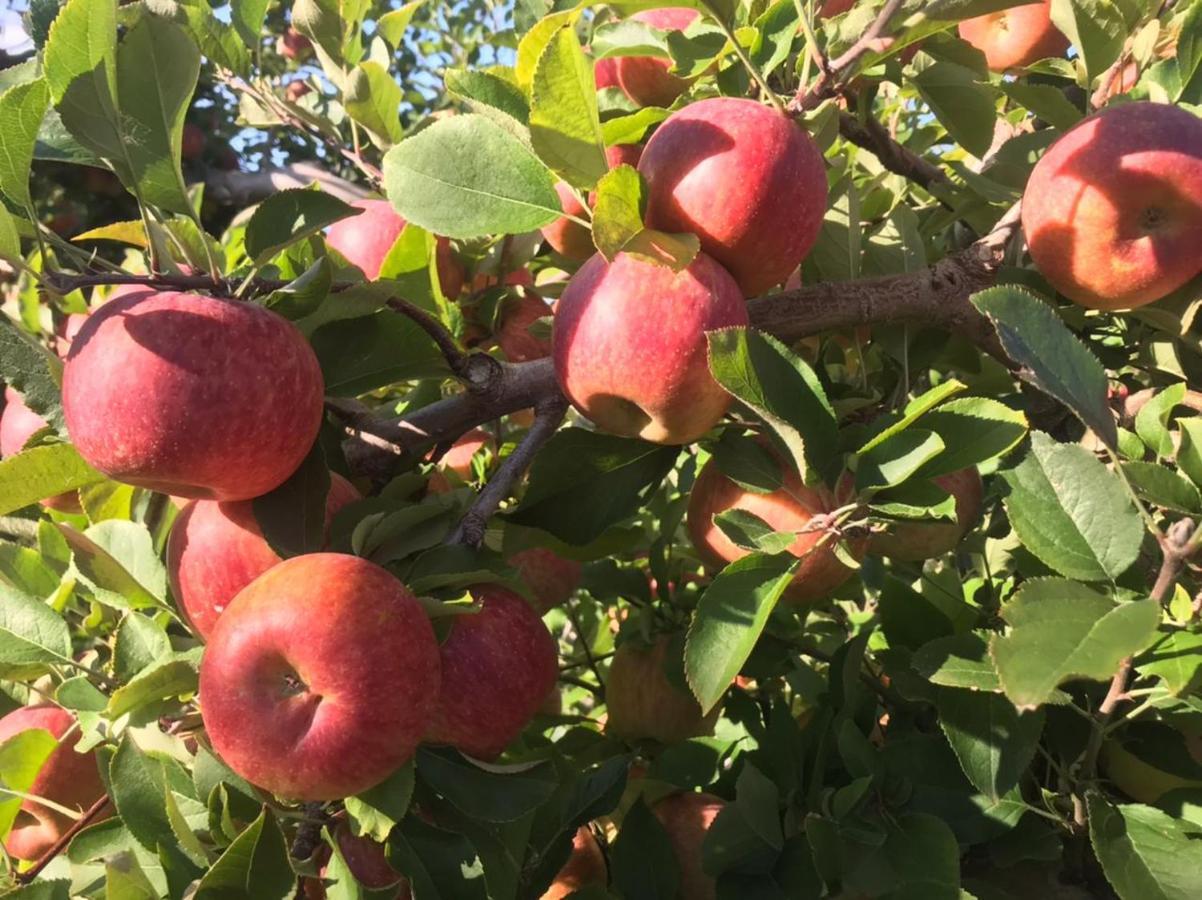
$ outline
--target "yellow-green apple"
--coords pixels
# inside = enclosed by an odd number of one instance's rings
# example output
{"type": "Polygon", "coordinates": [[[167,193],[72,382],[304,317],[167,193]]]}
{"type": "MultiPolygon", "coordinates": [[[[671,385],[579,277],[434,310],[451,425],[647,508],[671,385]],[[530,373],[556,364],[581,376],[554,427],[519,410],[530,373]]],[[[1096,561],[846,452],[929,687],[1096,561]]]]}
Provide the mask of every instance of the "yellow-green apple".
{"type": "Polygon", "coordinates": [[[1138,307],[1154,301],[1179,288],[1202,271],[1202,125],[1202,119],[1181,108],[1165,104],[1138,102],[1108,107],[1075,126],[1052,145],[1033,169],[1022,198],[1022,225],[1029,249],[1037,268],[1058,291],[1081,306],[1108,310],[1138,307]]]}
{"type": "MultiPolygon", "coordinates": [[[[204,639],[208,638],[219,616],[242,588],[281,561],[262,534],[254,515],[252,501],[232,501],[194,500],[188,502],[173,524],[166,552],[167,568],[173,595],[197,634],[204,639]]],[[[331,472],[331,483],[327,494],[325,511],[327,532],[333,516],[342,508],[362,497],[357,489],[342,476],[331,472]]]]}
{"type": "MultiPolygon", "coordinates": [[[[377,279],[385,259],[408,222],[386,200],[365,199],[350,204],[364,212],[338,221],[327,230],[326,240],[328,245],[336,250],[348,261],[362,271],[368,280],[377,279]]],[[[454,299],[461,293],[465,277],[463,268],[455,256],[447,237],[437,237],[435,259],[441,290],[446,297],[454,299]]]]}
{"type": "Polygon", "coordinates": [[[523,583],[529,587],[534,598],[533,604],[537,612],[541,615],[566,601],[581,583],[582,565],[579,561],[566,558],[547,547],[532,547],[515,553],[507,561],[516,568],[523,583]]]}
{"type": "Polygon", "coordinates": [[[200,669],[200,703],[204,725],[214,749],[234,771],[254,784],[285,798],[309,801],[341,799],[373,787],[410,759],[431,721],[439,696],[439,647],[429,620],[417,598],[389,572],[365,559],[344,554],[318,553],[286,559],[254,580],[236,596],[214,626],[200,669]]]}
{"type": "Polygon", "coordinates": [[[570,279],[558,303],[553,328],[553,357],[559,384],[575,407],[601,428],[612,433],[668,444],[685,444],[705,434],[725,414],[731,398],[709,374],[707,331],[748,324],[743,295],[727,271],[702,252],[680,273],[622,252],[611,263],[597,253],[570,279]]]}
{"type": "Polygon", "coordinates": [[[796,121],[751,99],[707,98],[674,113],[660,125],[644,149],[638,167],[647,182],[647,225],[667,232],[690,232],[698,236],[702,250],[727,268],[747,296],[755,296],[786,280],[814,245],[825,213],[828,195],[824,159],[814,142],[796,121]]]}
{"type": "MultiPolygon", "coordinates": [[[[748,551],[732,542],[713,520],[718,514],[734,509],[746,511],[760,518],[776,531],[800,532],[787,550],[802,560],[785,596],[795,601],[810,601],[826,597],[854,573],[839,560],[834,551],[834,536],[814,522],[816,516],[825,516],[850,500],[850,479],[842,478],[836,491],[822,484],[805,486],[791,466],[782,466],[782,487],[770,493],[757,493],[741,486],[724,475],[714,460],[710,460],[702,469],[691,491],[687,514],[687,528],[697,552],[709,566],[719,567],[747,555],[748,551]]],[[[862,558],[867,548],[867,539],[859,537],[846,541],[853,557],[862,558]]]]}
{"type": "Polygon", "coordinates": [[[549,887],[541,896],[541,900],[564,900],[576,892],[593,885],[606,886],[608,871],[604,856],[598,843],[588,826],[580,826],[573,837],[571,854],[549,887]]]}
{"type": "MultiPolygon", "coordinates": [[[[0,744],[19,734],[34,729],[44,730],[59,742],[42,766],[28,790],[29,795],[43,798],[59,807],[81,813],[93,805],[105,792],[98,768],[95,751],[77,753],[74,748],[79,733],[74,732],[75,718],[61,707],[45,704],[17,709],[0,719],[0,744]]],[[[9,856],[22,860],[35,860],[52,846],[73,824],[73,818],[64,812],[30,798],[23,801],[10,831],[3,844],[9,856]]]]}
{"type": "Polygon", "coordinates": [[[558,655],[554,638],[532,607],[519,595],[494,585],[480,585],[471,591],[480,608],[478,612],[454,616],[447,635],[440,645],[441,665],[441,690],[433,721],[425,737],[429,743],[451,745],[466,754],[484,760],[494,759],[517,737],[536,714],[555,685],[558,675],[558,655]]]}
{"type": "Polygon", "coordinates": [[[278,53],[288,59],[297,60],[307,56],[312,50],[312,45],[310,39],[290,25],[286,30],[277,40],[276,48],[278,53]]]}
{"type": "Polygon", "coordinates": [[[960,37],[981,51],[985,55],[987,66],[991,71],[1000,72],[1027,66],[1043,58],[1062,55],[1069,45],[1067,38],[1052,23],[1050,15],[1051,0],[1007,8],[962,21],[958,27],[960,37]]]}
{"type": "Polygon", "coordinates": [[[980,515],[983,496],[983,482],[976,467],[969,467],[932,478],[933,483],[951,495],[955,504],[955,521],[902,521],[890,523],[886,531],[876,534],[871,539],[868,552],[902,561],[919,561],[944,555],[955,548],[980,515]]]}
{"type": "Polygon", "coordinates": [[[673,647],[678,654],[683,644],[673,640],[671,635],[662,634],[649,645],[637,639],[628,639],[619,644],[612,660],[606,683],[607,717],[605,727],[607,733],[628,741],[652,739],[664,744],[671,744],[711,733],[719,714],[718,706],[705,715],[692,693],[669,678],[666,667],[671,661],[668,653],[673,647]]]}
{"type": "Polygon", "coordinates": [[[692,900],[713,900],[716,896],[716,880],[703,871],[702,847],[706,834],[727,803],[721,798],[707,793],[682,792],[665,797],[652,805],[652,811],[666,832],[675,856],[680,875],[678,896],[692,900]]]}
{"type": "Polygon", "coordinates": [[[75,338],[64,369],[62,397],[66,424],[77,451],[96,469],[119,481],[183,497],[241,500],[258,496],[278,486],[294,472],[314,444],[323,414],[323,377],[314,351],[294,325],[260,305],[186,293],[137,293],[109,301],[92,313],[75,338]]]}
{"type": "MultiPolygon", "coordinates": [[[[48,427],[47,421],[26,406],[21,395],[14,389],[6,387],[4,391],[4,407],[0,417],[0,459],[13,456],[20,452],[37,432],[48,427]]],[[[40,504],[47,508],[65,512],[77,513],[82,511],[76,490],[61,494],[40,500],[40,504]]]]}
{"type": "MultiPolygon", "coordinates": [[[[671,61],[665,58],[636,56],[615,57],[618,80],[621,88],[634,102],[642,106],[669,106],[688,88],[690,81],[670,73],[671,61]]],[[[684,31],[699,17],[697,9],[678,7],[669,7],[639,12],[629,18],[662,31],[684,31]]]]}

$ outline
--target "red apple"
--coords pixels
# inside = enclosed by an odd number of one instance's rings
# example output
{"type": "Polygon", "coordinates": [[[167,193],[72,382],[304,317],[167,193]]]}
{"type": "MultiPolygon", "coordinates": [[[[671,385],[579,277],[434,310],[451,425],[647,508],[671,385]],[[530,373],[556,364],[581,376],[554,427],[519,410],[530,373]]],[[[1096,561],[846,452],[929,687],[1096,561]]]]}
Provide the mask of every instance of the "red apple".
{"type": "Polygon", "coordinates": [[[1068,39],[1053,25],[1050,16],[1051,0],[1044,1],[1000,10],[960,22],[958,28],[960,37],[984,53],[990,71],[1001,72],[1027,66],[1043,58],[1062,56],[1069,45],[1068,39]]]}
{"type": "MultiPolygon", "coordinates": [[[[95,751],[78,754],[74,748],[79,736],[78,731],[66,736],[75,725],[75,718],[63,708],[47,704],[17,709],[0,719],[0,744],[32,728],[47,731],[60,743],[43,764],[27,793],[80,813],[92,806],[105,792],[98,768],[95,751]]],[[[18,860],[35,860],[50,848],[73,825],[73,819],[64,813],[27,798],[22,804],[4,844],[6,852],[18,860]]]]}
{"type": "MultiPolygon", "coordinates": [[[[20,452],[35,434],[48,426],[47,421],[26,406],[21,395],[13,388],[5,388],[4,392],[5,402],[3,411],[0,415],[0,458],[8,458],[20,452]]],[[[77,513],[82,511],[76,490],[40,500],[44,507],[64,512],[77,513]]]]}
{"type": "Polygon", "coordinates": [[[294,61],[308,56],[312,50],[312,44],[310,39],[290,25],[283,34],[278,38],[276,48],[278,53],[288,59],[294,61]]]}
{"type": "Polygon", "coordinates": [[[343,554],[321,553],[294,557],[276,565],[243,589],[220,617],[212,633],[200,668],[200,703],[205,728],[215,750],[234,771],[256,785],[292,800],[338,800],[373,787],[411,758],[434,713],[439,693],[439,647],[421,604],[404,585],[384,569],[364,559],[343,554]]]}
{"type": "Polygon", "coordinates": [[[428,491],[438,494],[450,492],[453,486],[445,473],[450,472],[454,473],[460,481],[468,481],[473,477],[472,460],[477,452],[487,447],[491,450],[495,449],[493,435],[482,429],[473,429],[457,439],[448,451],[438,460],[439,469],[432,474],[428,484],[428,491]]]}
{"type": "Polygon", "coordinates": [[[718,706],[705,715],[694,696],[685,688],[670,680],[666,671],[671,646],[679,652],[683,645],[665,634],[658,636],[650,646],[631,638],[619,644],[611,663],[606,685],[606,698],[608,713],[605,729],[608,734],[631,742],[652,739],[664,744],[671,744],[711,733],[719,714],[718,706]]]}
{"type": "MultiPolygon", "coordinates": [[[[687,528],[697,552],[708,565],[718,568],[747,555],[748,551],[733,543],[713,521],[714,516],[732,509],[744,510],[757,516],[777,531],[798,531],[809,526],[814,517],[828,513],[849,501],[850,479],[843,479],[837,492],[824,485],[804,485],[792,467],[782,466],[782,488],[767,494],[750,491],[725,476],[712,459],[702,469],[691,491],[687,515],[687,528]]],[[[820,528],[799,534],[787,551],[803,560],[785,596],[796,601],[810,601],[825,598],[854,573],[835,556],[833,537],[818,547],[826,532],[820,528]]],[[[867,538],[847,541],[855,558],[862,557],[867,547],[867,538]]]]}
{"type": "Polygon", "coordinates": [[[604,887],[607,881],[607,867],[604,856],[598,843],[588,826],[581,826],[573,837],[572,852],[564,866],[560,869],[551,885],[541,896],[541,900],[563,900],[576,892],[593,885],[604,887]]]}
{"type": "Polygon", "coordinates": [[[704,872],[702,862],[702,845],[708,831],[726,804],[724,800],[711,794],[686,792],[667,796],[653,805],[652,811],[667,833],[679,868],[680,878],[678,896],[692,900],[716,900],[716,880],[704,872]]]}
{"type": "Polygon", "coordinates": [[[551,353],[550,340],[537,337],[528,330],[540,319],[551,316],[553,311],[550,305],[533,291],[525,291],[520,294],[506,298],[502,307],[500,320],[496,333],[496,341],[510,362],[523,362],[548,357],[551,353]]]}
{"type": "MultiPolygon", "coordinates": [[[[643,151],[643,146],[639,144],[618,144],[606,147],[605,154],[609,169],[613,169],[622,164],[637,167],[643,151]]],[[[595,196],[590,195],[590,202],[595,202],[595,196]]]]}
{"type": "Polygon", "coordinates": [[[944,555],[955,548],[980,515],[983,497],[983,484],[977,468],[970,467],[932,478],[936,485],[951,494],[955,502],[955,521],[911,521],[890,523],[888,530],[873,536],[869,548],[870,553],[904,561],[919,561],[944,555]]]}
{"type": "Polygon", "coordinates": [[[494,759],[519,735],[537,713],[558,679],[558,654],[555,640],[532,607],[521,596],[494,585],[481,585],[472,589],[472,595],[481,605],[479,612],[452,617],[449,633],[440,646],[442,679],[439,702],[425,739],[431,743],[451,745],[467,755],[486,760],[494,759]]]}
{"type": "Polygon", "coordinates": [[[832,18],[848,11],[855,6],[856,0],[824,0],[817,14],[820,19],[832,18]]]}
{"type": "MultiPolygon", "coordinates": [[[[636,103],[642,106],[670,106],[688,87],[690,81],[670,73],[671,61],[665,58],[628,56],[615,58],[619,83],[623,91],[636,103]]],[[[642,22],[654,28],[665,31],[683,31],[698,18],[699,12],[694,8],[670,7],[643,11],[630,17],[634,21],[642,22]]]]}
{"type": "MultiPolygon", "coordinates": [[[[194,500],[187,503],[173,525],[166,552],[167,567],[173,595],[201,639],[208,639],[218,618],[240,590],[281,560],[262,535],[254,515],[252,500],[221,502],[210,500],[194,500]]],[[[340,475],[331,472],[331,481],[326,500],[326,530],[339,509],[361,498],[355,487],[340,475]]]]}
{"type": "Polygon", "coordinates": [[[298,102],[303,97],[312,92],[311,86],[303,80],[295,80],[287,84],[284,90],[286,99],[294,103],[298,102]]]}
{"type": "Polygon", "coordinates": [[[54,348],[56,355],[65,359],[73,341],[88,318],[88,313],[73,313],[67,315],[59,324],[55,331],[54,348]]]}
{"type": "Polygon", "coordinates": [[[695,233],[703,250],[728,269],[748,297],[759,294],[784,281],[807,254],[817,238],[827,204],[827,185],[823,156],[805,131],[789,118],[755,101],[735,98],[711,98],[690,105],[667,118],[645,146],[638,168],[647,181],[647,225],[664,231],[695,233]]]}
{"type": "Polygon", "coordinates": [[[579,561],[568,559],[545,547],[532,547],[511,555],[507,561],[517,569],[523,583],[529,587],[534,596],[534,607],[540,615],[565,602],[579,586],[582,575],[582,565],[579,561]]]}
{"type": "Polygon", "coordinates": [[[395,896],[408,896],[408,890],[402,875],[392,868],[387,859],[385,845],[375,841],[368,837],[354,835],[345,821],[335,826],[334,835],[339,851],[355,879],[363,886],[371,890],[382,890],[399,884],[404,889],[395,896]]]}
{"type": "Polygon", "coordinates": [[[617,62],[617,58],[611,57],[596,60],[594,67],[595,86],[597,91],[612,87],[620,87],[617,62]]]}
{"type": "Polygon", "coordinates": [[[575,407],[605,431],[667,444],[682,444],[695,440],[713,427],[729,407],[730,397],[713,379],[708,368],[706,331],[748,324],[747,310],[738,286],[723,268],[702,252],[681,273],[622,253],[611,264],[597,253],[571,278],[557,305],[553,331],[553,355],[559,384],[575,407]]]}
{"type": "Polygon", "coordinates": [[[527,268],[521,268],[505,273],[503,278],[498,275],[479,272],[473,276],[470,286],[471,293],[477,293],[491,287],[502,286],[534,287],[534,277],[527,268]]]}
{"type": "Polygon", "coordinates": [[[176,292],[134,293],[106,303],[91,315],[74,340],[63,375],[63,407],[67,426],[76,449],[92,466],[116,480],[178,496],[230,500],[249,499],[274,489],[293,473],[314,444],[323,414],[323,379],[316,356],[300,332],[287,320],[256,304],[176,292]]]}
{"type": "MultiPolygon", "coordinates": [[[[330,227],[326,236],[327,243],[352,264],[359,268],[369,280],[377,279],[386,257],[407,223],[386,200],[357,200],[350,205],[365,211],[359,215],[340,220],[330,227]]],[[[441,289],[446,297],[454,299],[461,293],[465,276],[462,266],[455,257],[448,239],[439,236],[436,245],[436,266],[441,289]]]]}
{"type": "Polygon", "coordinates": [[[562,181],[556,183],[555,187],[564,215],[541,229],[542,236],[552,248],[566,258],[580,261],[588,259],[595,250],[592,239],[591,229],[567,217],[572,216],[587,220],[585,209],[569,186],[562,181]]]}
{"type": "Polygon", "coordinates": [[[204,131],[194,123],[189,122],[184,124],[182,135],[182,159],[187,160],[196,160],[203,154],[206,143],[206,136],[204,131]]]}
{"type": "Polygon", "coordinates": [[[1185,284],[1202,270],[1202,130],[1202,120],[1178,106],[1139,101],[1106,108],[1072,128],[1047,150],[1032,172],[1023,196],[1022,224],[1032,258],[1041,273],[1061,293],[1081,306],[1110,310],[1137,307],[1155,301],[1185,284]]]}

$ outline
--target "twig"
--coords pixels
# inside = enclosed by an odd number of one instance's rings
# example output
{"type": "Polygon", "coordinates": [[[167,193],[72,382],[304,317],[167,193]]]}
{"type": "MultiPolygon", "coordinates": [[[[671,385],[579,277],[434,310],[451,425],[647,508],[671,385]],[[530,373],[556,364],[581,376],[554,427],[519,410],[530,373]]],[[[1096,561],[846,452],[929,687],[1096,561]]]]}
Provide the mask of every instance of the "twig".
{"type": "Polygon", "coordinates": [[[105,810],[110,801],[108,796],[104,795],[93,803],[91,807],[66,830],[42,855],[29,869],[17,875],[17,881],[21,884],[28,884],[34,881],[49,864],[67,847],[77,834],[85,828],[105,810]]]}
{"type": "Polygon", "coordinates": [[[821,67],[818,76],[810,87],[802,86],[788,105],[789,112],[799,113],[814,109],[823,101],[836,95],[847,76],[865,55],[874,49],[890,21],[903,4],[903,0],[888,0],[869,27],[845,52],[825,66],[821,67]]]}
{"type": "Polygon", "coordinates": [[[298,860],[306,860],[310,858],[321,841],[321,830],[326,820],[323,810],[323,804],[319,802],[306,802],[303,806],[303,818],[297,828],[290,851],[291,858],[298,860]]]}
{"type": "Polygon", "coordinates": [[[928,190],[936,185],[948,183],[950,179],[940,167],[919,156],[895,140],[881,124],[871,117],[862,120],[848,113],[842,111],[839,118],[840,133],[846,140],[874,154],[885,169],[902,176],[928,190]]]}
{"type": "Polygon", "coordinates": [[[466,384],[469,390],[478,391],[486,388],[497,376],[501,362],[487,353],[464,351],[446,327],[431,314],[404,300],[393,298],[388,301],[388,307],[411,319],[435,342],[454,375],[466,384]]]}

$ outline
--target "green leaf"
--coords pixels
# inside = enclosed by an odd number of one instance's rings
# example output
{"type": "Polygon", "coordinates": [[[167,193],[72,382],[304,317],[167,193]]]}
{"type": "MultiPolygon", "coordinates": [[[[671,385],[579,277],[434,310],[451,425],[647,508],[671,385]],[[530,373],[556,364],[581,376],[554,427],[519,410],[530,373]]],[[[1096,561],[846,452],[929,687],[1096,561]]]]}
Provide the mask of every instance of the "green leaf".
{"type": "Polygon", "coordinates": [[[166,586],[166,571],[154,548],[153,538],[145,526],[132,522],[116,520],[106,520],[80,532],[65,523],[58,523],[57,527],[72,550],[72,562],[82,581],[100,601],[116,608],[165,608],[166,586]]]}
{"type": "Polygon", "coordinates": [[[20,238],[15,217],[4,207],[0,204],[0,259],[7,260],[15,265],[23,261],[20,249],[20,238]]]}
{"type": "Polygon", "coordinates": [[[838,463],[836,420],[828,399],[814,372],[807,363],[774,338],[750,328],[728,328],[708,333],[710,370],[717,382],[730,394],[763,418],[786,449],[804,481],[812,468],[829,481],[838,463]]]}
{"type": "Polygon", "coordinates": [[[322,446],[317,441],[296,471],[278,487],[252,501],[253,515],[264,537],[275,552],[283,558],[316,552],[323,548],[325,541],[325,521],[326,503],[331,481],[322,446]]]}
{"type": "Polygon", "coordinates": [[[1111,805],[1100,794],[1091,793],[1087,799],[1090,840],[1109,882],[1122,900],[1190,900],[1202,895],[1202,830],[1194,823],[1173,817],[1158,809],[1138,804],[1111,805]]]}
{"type": "Polygon", "coordinates": [[[46,760],[58,747],[58,742],[50,732],[40,728],[18,732],[0,744],[0,782],[6,791],[0,794],[0,839],[6,839],[14,823],[23,802],[22,794],[28,793],[46,760]]]}
{"type": "Polygon", "coordinates": [[[105,878],[105,900],[158,900],[159,894],[151,884],[132,851],[123,851],[106,858],[104,862],[105,878]]]}
{"type": "Polygon", "coordinates": [[[1115,579],[1137,559],[1143,537],[1143,524],[1117,476],[1080,445],[1059,444],[1043,432],[1033,432],[1030,454],[1014,469],[1001,473],[1010,491],[1004,502],[1011,524],[1024,546],[1050,567],[1067,576],[1085,580],[1115,579]]]}
{"type": "Polygon", "coordinates": [[[858,491],[865,492],[877,491],[902,484],[944,449],[944,443],[938,435],[925,429],[911,428],[894,435],[858,456],[856,470],[856,486],[858,491]]]}
{"type": "Polygon", "coordinates": [[[231,23],[238,35],[249,49],[254,50],[258,49],[261,44],[266,13],[271,0],[231,0],[230,6],[231,12],[231,23]]]}
{"type": "Polygon", "coordinates": [[[1137,668],[1141,675],[1159,677],[1167,691],[1174,696],[1182,696],[1195,691],[1202,685],[1202,635],[1182,629],[1174,629],[1160,638],[1137,662],[1137,668]]]}
{"type": "Polygon", "coordinates": [[[417,10],[424,4],[425,0],[412,0],[400,7],[384,14],[377,21],[378,32],[393,48],[399,48],[404,33],[417,10]]]}
{"type": "Polygon", "coordinates": [[[198,670],[201,652],[199,647],[185,652],[172,654],[169,658],[160,659],[139,673],[126,684],[113,692],[105,711],[106,718],[113,720],[155,702],[195,693],[198,685],[198,670]]]}
{"type": "Polygon", "coordinates": [[[753,553],[730,564],[719,573],[702,595],[688,629],[684,656],[686,680],[705,714],[715,707],[751,653],[769,617],[800,564],[798,559],[788,554],[769,555],[753,553]]]}
{"type": "Polygon", "coordinates": [[[514,234],[531,231],[556,220],[562,212],[550,170],[521,141],[489,118],[474,113],[442,119],[393,147],[384,157],[384,179],[388,197],[403,217],[434,233],[463,240],[494,234],[514,234]]]}
{"type": "Polygon", "coordinates": [[[910,400],[899,416],[883,416],[872,423],[874,434],[857,450],[858,455],[866,453],[885,441],[904,431],[930,411],[956,394],[966,389],[966,385],[955,379],[950,379],[910,400]]]}
{"type": "Polygon", "coordinates": [[[43,77],[33,81],[11,87],[0,96],[0,191],[20,209],[32,208],[29,184],[35,142],[49,102],[49,89],[43,77]]]}
{"type": "Polygon", "coordinates": [[[1171,456],[1174,450],[1171,432],[1168,427],[1169,420],[1174,408],[1184,400],[1187,385],[1180,382],[1156,393],[1139,409],[1135,419],[1135,432],[1149,449],[1159,458],[1171,456]]]}
{"type": "Polygon", "coordinates": [[[608,169],[602,136],[591,60],[583,52],[573,26],[568,24],[554,33],[539,56],[532,78],[529,122],[532,147],[545,164],[569,183],[580,188],[592,188],[608,169]]]}
{"type": "Polygon", "coordinates": [[[131,612],[124,616],[117,629],[112,661],[115,676],[122,681],[128,681],[145,669],[172,653],[172,646],[166,631],[150,618],[135,612],[131,612]]]}
{"type": "Polygon", "coordinates": [[[584,545],[599,537],[606,529],[635,513],[665,477],[679,454],[679,448],[648,443],[637,439],[607,435],[580,428],[571,427],[557,431],[535,458],[529,477],[529,486],[517,510],[507,518],[511,521],[540,528],[571,544],[584,545]]]}
{"type": "Polygon", "coordinates": [[[1021,366],[1022,377],[1069,408],[1111,448],[1117,443],[1116,423],[1106,401],[1108,381],[1101,363],[1069,330],[1049,304],[1023,289],[1007,285],[981,291],[971,298],[976,307],[993,322],[1006,353],[1021,366]]]}
{"type": "Polygon", "coordinates": [[[724,475],[746,489],[758,493],[770,493],[779,489],[783,482],[781,468],[768,449],[754,439],[740,434],[733,428],[724,430],[719,440],[709,447],[713,459],[724,475]]]}
{"type": "Polygon", "coordinates": [[[392,835],[389,844],[389,860],[395,869],[405,872],[415,897],[424,900],[488,900],[483,868],[477,852],[470,841],[462,834],[443,830],[428,824],[414,816],[408,816],[392,835]]]}
{"type": "Polygon", "coordinates": [[[321,365],[327,396],[355,396],[401,381],[444,376],[448,374],[445,359],[429,336],[413,321],[390,310],[366,316],[331,322],[320,327],[312,335],[312,345],[321,365]]]}
{"type": "Polygon", "coordinates": [[[0,316],[0,376],[7,385],[18,391],[29,408],[43,417],[60,436],[67,436],[63,421],[60,390],[62,362],[29,339],[7,316],[0,316]]]}
{"type": "Polygon", "coordinates": [[[489,72],[470,69],[448,69],[444,76],[447,91],[460,99],[474,112],[489,116],[497,112],[524,125],[528,123],[530,112],[527,100],[519,87],[511,81],[489,72]]]}
{"type": "Polygon", "coordinates": [[[1179,469],[1187,476],[1194,485],[1202,487],[1202,418],[1184,418],[1177,421],[1180,434],[1180,444],[1177,451],[1176,462],[1179,469]]]}
{"type": "Polygon", "coordinates": [[[966,775],[976,788],[992,800],[997,801],[1016,787],[1034,757],[1044,724],[1043,711],[1020,713],[1004,695],[957,688],[948,688],[938,692],[936,699],[940,726],[957,756],[966,775]]]}
{"type": "Polygon", "coordinates": [[[1139,495],[1153,505],[1165,509],[1186,514],[1197,514],[1202,512],[1202,495],[1194,484],[1176,472],[1158,463],[1142,461],[1122,462],[1122,468],[1128,479],[1139,495]]]}
{"type": "Polygon", "coordinates": [[[245,235],[245,249],[256,265],[263,265],[283,249],[321,231],[333,223],[349,216],[357,215],[358,211],[333,195],[319,191],[304,189],[288,189],[273,194],[257,206],[247,225],[245,235]]]}
{"type": "Polygon", "coordinates": [[[991,398],[979,397],[955,398],[923,416],[923,427],[937,434],[943,440],[944,450],[921,469],[919,473],[928,478],[977,465],[1003,456],[1020,443],[1027,433],[1028,425],[1025,415],[991,398]]]}
{"type": "Polygon", "coordinates": [[[1120,56],[1128,30],[1120,5],[1112,0],[1051,0],[1050,13],[1053,24],[1065,35],[1077,50],[1085,64],[1087,75],[1087,84],[1099,76],[1120,56]]]}
{"type": "Polygon", "coordinates": [[[42,499],[55,496],[83,486],[103,480],[104,476],[90,467],[70,444],[51,444],[27,449],[0,462],[0,516],[25,507],[42,499]]]}
{"type": "Polygon", "coordinates": [[[398,113],[403,100],[403,93],[400,86],[382,65],[370,60],[361,63],[350,73],[342,97],[347,113],[368,131],[373,143],[378,147],[386,150],[403,138],[403,132],[398,113]]]}
{"type": "Polygon", "coordinates": [[[1011,627],[1007,634],[994,636],[989,647],[1005,694],[1020,709],[1032,709],[1048,701],[1056,687],[1072,678],[1110,680],[1121,660],[1148,647],[1155,638],[1160,618],[1159,605],[1149,600],[1118,603],[1082,584],[1058,578],[1029,579],[1002,608],[1001,615],[1011,627]]]}
{"type": "Polygon", "coordinates": [[[911,80],[935,116],[951,138],[975,156],[982,158],[991,147],[997,115],[995,102],[996,92],[991,86],[981,83],[973,70],[950,62],[940,61],[915,74],[911,80]]]}
{"type": "Polygon", "coordinates": [[[635,168],[622,164],[607,172],[598,183],[596,202],[593,215],[593,239],[599,251],[611,262],[621,252],[667,267],[680,272],[694,260],[700,248],[699,240],[693,234],[671,234],[644,227],[645,185],[641,176],[635,168]]]}
{"type": "Polygon", "coordinates": [[[650,130],[668,117],[670,111],[655,107],[647,107],[628,114],[606,119],[602,124],[602,133],[606,147],[624,144],[632,144],[641,142],[650,130]]]}
{"type": "Polygon", "coordinates": [[[296,878],[291,867],[284,836],[274,817],[265,806],[260,816],[235,839],[199,882],[194,900],[288,900],[296,892],[296,878]]]}
{"type": "Polygon", "coordinates": [[[246,76],[251,70],[251,55],[247,48],[257,46],[261,40],[262,28],[256,28],[250,41],[242,37],[255,13],[254,7],[263,4],[265,0],[244,0],[232,3],[232,29],[214,15],[208,0],[170,0],[170,5],[154,4],[156,15],[174,11],[173,21],[186,29],[204,56],[215,64],[229,69],[239,75],[246,76]]]}
{"type": "Polygon", "coordinates": [[[60,663],[72,659],[71,639],[67,624],[61,616],[43,602],[0,583],[0,668],[21,668],[60,663]]]}
{"type": "Polygon", "coordinates": [[[997,86],[1005,95],[1054,127],[1060,129],[1069,129],[1082,119],[1082,112],[1068,100],[1063,91],[1049,84],[1033,84],[1025,80],[1001,81],[997,86]]]}
{"type": "Polygon", "coordinates": [[[633,900],[674,900],[678,895],[677,890],[680,878],[679,865],[668,834],[640,796],[626,814],[611,853],[610,859],[611,877],[621,896],[633,900]]]}
{"type": "Polygon", "coordinates": [[[131,733],[127,731],[123,735],[109,766],[110,795],[121,819],[138,843],[154,852],[159,844],[174,845],[175,837],[163,803],[163,795],[167,787],[166,774],[160,761],[140,750],[133,740],[131,733]]]}
{"type": "Polygon", "coordinates": [[[979,692],[1000,692],[1001,686],[993,661],[989,654],[989,632],[967,632],[936,638],[920,647],[912,656],[912,664],[915,671],[935,684],[953,688],[965,688],[979,692]]]}
{"type": "Polygon", "coordinates": [[[797,539],[797,532],[776,532],[761,518],[745,510],[734,508],[715,516],[714,521],[728,538],[739,547],[771,554],[782,553],[797,539]]]}
{"type": "Polygon", "coordinates": [[[182,28],[158,16],[144,15],[124,37],[117,52],[117,82],[122,129],[125,134],[124,153],[141,197],[146,202],[175,212],[189,213],[190,206],[180,167],[184,118],[195,88],[200,68],[200,51],[182,28]]]}
{"type": "Polygon", "coordinates": [[[555,791],[558,781],[550,760],[509,766],[486,765],[471,761],[454,750],[443,748],[437,749],[423,747],[417,752],[416,769],[418,778],[469,817],[490,822],[513,822],[542,805],[555,791]]]}
{"type": "Polygon", "coordinates": [[[366,835],[380,842],[384,842],[392,830],[405,816],[409,808],[415,785],[415,766],[410,763],[401,767],[381,783],[365,792],[353,797],[346,798],[345,806],[357,834],[366,835]]]}

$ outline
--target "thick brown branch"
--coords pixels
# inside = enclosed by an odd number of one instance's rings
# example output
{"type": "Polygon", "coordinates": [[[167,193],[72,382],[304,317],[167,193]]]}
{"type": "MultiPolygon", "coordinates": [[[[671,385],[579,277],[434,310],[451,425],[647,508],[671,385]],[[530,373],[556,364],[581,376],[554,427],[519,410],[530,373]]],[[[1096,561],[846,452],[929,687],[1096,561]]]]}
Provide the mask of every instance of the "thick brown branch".
{"type": "Polygon", "coordinates": [[[884,126],[870,116],[863,121],[848,113],[842,112],[839,119],[840,133],[846,140],[872,153],[888,171],[898,174],[928,190],[934,185],[949,182],[948,177],[940,167],[916,154],[892,138],[884,126]]]}

